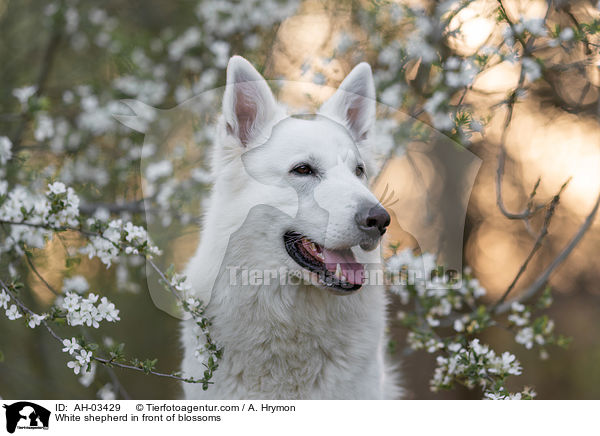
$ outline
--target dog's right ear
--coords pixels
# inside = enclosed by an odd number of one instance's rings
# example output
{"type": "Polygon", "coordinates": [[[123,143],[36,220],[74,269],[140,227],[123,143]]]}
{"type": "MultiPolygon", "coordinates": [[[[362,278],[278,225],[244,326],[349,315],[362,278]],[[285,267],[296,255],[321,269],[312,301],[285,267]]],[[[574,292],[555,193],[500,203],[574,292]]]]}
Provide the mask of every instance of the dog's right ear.
{"type": "Polygon", "coordinates": [[[223,114],[225,119],[227,132],[238,139],[244,147],[260,139],[267,140],[260,137],[269,133],[265,131],[269,122],[274,118],[277,106],[271,90],[262,76],[247,60],[239,56],[233,56],[228,63],[227,72],[227,82],[223,100],[223,114]]]}
{"type": "Polygon", "coordinates": [[[371,68],[367,63],[363,62],[355,67],[342,82],[338,90],[320,108],[319,113],[334,118],[346,126],[356,141],[363,141],[367,136],[375,121],[376,110],[375,95],[375,88],[371,68]]]}

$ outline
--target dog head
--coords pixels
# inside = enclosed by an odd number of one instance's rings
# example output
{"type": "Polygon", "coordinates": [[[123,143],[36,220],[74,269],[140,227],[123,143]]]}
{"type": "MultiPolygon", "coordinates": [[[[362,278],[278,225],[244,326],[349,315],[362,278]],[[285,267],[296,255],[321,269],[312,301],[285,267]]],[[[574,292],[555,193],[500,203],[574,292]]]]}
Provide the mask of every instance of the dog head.
{"type": "MultiPolygon", "coordinates": [[[[240,228],[253,207],[260,205],[272,209],[272,216],[267,212],[261,215],[263,222],[252,222],[248,227],[254,235],[262,235],[254,243],[286,266],[311,272],[319,285],[340,294],[358,290],[364,282],[364,263],[374,260],[373,253],[390,222],[390,216],[368,188],[371,168],[369,138],[375,119],[375,90],[370,67],[365,62],[357,65],[315,115],[288,116],[275,100],[269,86],[259,73],[242,57],[234,57],[229,62],[223,104],[223,115],[220,127],[220,143],[213,160],[213,169],[216,176],[215,200],[227,228],[240,228]]],[[[257,253],[257,247],[252,247],[252,253],[257,253]]]]}

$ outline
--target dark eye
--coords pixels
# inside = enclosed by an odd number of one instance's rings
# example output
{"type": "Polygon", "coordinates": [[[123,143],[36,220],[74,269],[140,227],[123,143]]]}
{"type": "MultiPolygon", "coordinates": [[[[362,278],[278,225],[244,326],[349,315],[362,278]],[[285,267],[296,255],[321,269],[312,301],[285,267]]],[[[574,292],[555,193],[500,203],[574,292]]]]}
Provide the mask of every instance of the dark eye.
{"type": "Polygon", "coordinates": [[[361,177],[365,175],[365,168],[361,165],[357,165],[356,170],[355,168],[355,173],[357,177],[361,177]]]}
{"type": "Polygon", "coordinates": [[[304,176],[313,175],[314,171],[310,165],[306,164],[300,164],[292,169],[291,172],[300,175],[304,176]]]}

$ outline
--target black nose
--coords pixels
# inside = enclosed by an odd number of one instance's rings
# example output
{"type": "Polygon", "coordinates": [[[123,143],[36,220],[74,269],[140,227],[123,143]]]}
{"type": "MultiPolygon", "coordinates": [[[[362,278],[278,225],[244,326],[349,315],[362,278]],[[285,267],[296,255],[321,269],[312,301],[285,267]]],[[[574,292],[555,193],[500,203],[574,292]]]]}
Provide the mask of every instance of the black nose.
{"type": "Polygon", "coordinates": [[[355,216],[355,219],[360,229],[367,232],[372,233],[377,230],[380,236],[386,232],[387,225],[388,227],[390,223],[390,214],[380,205],[378,204],[374,206],[371,205],[366,207],[361,208],[355,216]]]}

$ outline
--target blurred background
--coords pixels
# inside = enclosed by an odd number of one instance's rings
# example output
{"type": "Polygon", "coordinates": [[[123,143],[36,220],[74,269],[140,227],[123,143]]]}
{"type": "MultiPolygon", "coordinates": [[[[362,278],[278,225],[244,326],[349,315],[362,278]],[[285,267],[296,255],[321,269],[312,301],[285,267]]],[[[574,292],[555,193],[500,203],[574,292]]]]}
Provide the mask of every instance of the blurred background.
{"type": "MultiPolygon", "coordinates": [[[[188,166],[185,180],[174,180],[175,166],[165,173],[139,163],[153,151],[143,126],[136,131],[116,121],[113,114],[131,114],[118,101],[131,98],[161,110],[170,110],[198,94],[224,85],[226,63],[233,53],[247,57],[274,86],[280,99],[294,108],[311,111],[326,99],[356,63],[366,61],[372,65],[380,101],[396,120],[389,144],[380,143],[383,168],[373,188],[378,195],[394,191],[393,222],[388,240],[412,248],[418,247],[413,220],[437,229],[459,247],[459,261],[470,266],[492,302],[499,297],[515,276],[535,241],[521,220],[510,220],[496,207],[496,176],[500,144],[506,145],[503,197],[509,211],[522,211],[539,177],[536,202],[549,202],[568,179],[543,244],[515,288],[515,294],[527,287],[565,247],[593,208],[600,189],[600,58],[598,37],[600,11],[594,1],[357,1],[182,1],[134,0],[78,1],[0,0],[0,135],[11,138],[14,153],[4,175],[11,185],[21,184],[43,190],[49,180],[61,180],[73,187],[82,199],[81,212],[90,216],[107,213],[148,225],[141,200],[145,198],[163,228],[173,224],[172,210],[180,212],[176,223],[188,230],[172,241],[150,233],[160,246],[168,245],[178,256],[167,260],[181,266],[197,245],[197,218],[210,183],[205,149],[215,136],[205,123],[187,125],[195,150],[195,160],[172,164],[188,166]],[[511,19],[539,37],[529,49],[534,63],[521,72],[523,61],[499,17],[499,3],[511,19]],[[422,194],[430,205],[439,205],[442,200],[464,202],[465,217],[437,214],[431,222],[414,218],[424,216],[422,194]],[[507,101],[517,88],[521,90],[507,129],[507,101]],[[459,195],[449,200],[444,187],[454,184],[459,195]],[[454,118],[464,112],[470,116],[462,126],[454,118]],[[290,87],[281,79],[302,82],[290,87]]],[[[514,386],[532,385],[542,399],[600,399],[600,219],[596,219],[580,244],[550,277],[555,302],[547,313],[556,323],[556,331],[574,339],[567,350],[551,347],[546,359],[514,342],[513,334],[500,329],[488,329],[481,339],[496,349],[514,352],[525,367],[522,376],[510,378],[514,386]]],[[[54,289],[63,289],[65,277],[85,276],[92,291],[108,296],[121,311],[121,321],[84,334],[103,342],[126,342],[125,353],[141,358],[158,358],[158,370],[177,370],[182,354],[178,340],[178,320],[155,307],[149,293],[142,261],[127,257],[109,269],[96,260],[75,257],[72,248],[82,245],[78,236],[68,232],[32,252],[35,268],[54,289]]],[[[93,399],[107,383],[121,396],[136,398],[177,398],[181,392],[177,382],[116,369],[113,374],[100,366],[87,387],[66,366],[66,356],[40,327],[33,330],[0,315],[0,397],[9,398],[93,399]]],[[[482,393],[459,388],[433,394],[428,387],[436,363],[429,353],[408,351],[405,330],[394,321],[401,304],[392,300],[390,334],[396,344],[392,358],[400,363],[408,399],[479,399],[482,393]]],[[[28,264],[2,252],[0,274],[5,277],[15,267],[26,287],[23,299],[39,312],[46,310],[55,298],[28,264]]],[[[168,136],[155,136],[155,141],[177,142],[177,136],[167,126],[168,136]]],[[[202,101],[215,112],[219,95],[202,101]]],[[[530,225],[538,230],[544,213],[532,218],[530,225]]]]}

